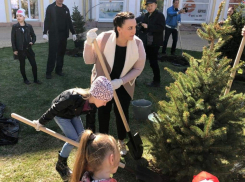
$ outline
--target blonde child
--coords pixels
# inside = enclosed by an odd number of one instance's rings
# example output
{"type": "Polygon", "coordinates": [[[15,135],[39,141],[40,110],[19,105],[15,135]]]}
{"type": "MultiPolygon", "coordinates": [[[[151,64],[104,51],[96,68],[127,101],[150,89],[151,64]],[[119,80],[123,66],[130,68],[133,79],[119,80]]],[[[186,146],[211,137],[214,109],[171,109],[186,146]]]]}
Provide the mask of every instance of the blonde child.
{"type": "Polygon", "coordinates": [[[119,164],[120,158],[120,152],[116,140],[112,136],[104,134],[95,134],[90,130],[86,130],[83,134],[81,139],[79,148],[77,152],[77,157],[74,166],[71,182],[116,182],[116,180],[110,177],[111,174],[116,173],[119,164]]]}

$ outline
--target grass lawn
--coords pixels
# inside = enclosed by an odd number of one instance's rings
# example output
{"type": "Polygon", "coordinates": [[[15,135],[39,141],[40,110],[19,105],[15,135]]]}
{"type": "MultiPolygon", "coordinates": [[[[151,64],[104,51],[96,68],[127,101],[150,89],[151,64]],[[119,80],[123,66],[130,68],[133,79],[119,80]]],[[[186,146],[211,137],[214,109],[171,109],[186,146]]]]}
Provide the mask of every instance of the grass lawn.
{"type": "MultiPolygon", "coordinates": [[[[50,106],[52,100],[64,90],[76,87],[80,87],[85,88],[89,87],[92,65],[85,65],[83,59],[65,56],[64,73],[66,74],[63,78],[53,74],[53,79],[46,81],[45,74],[48,51],[48,43],[36,44],[33,48],[36,55],[36,59],[38,67],[38,77],[44,83],[40,85],[33,84],[29,85],[24,85],[19,69],[19,64],[17,60],[13,60],[12,52],[12,48],[4,48],[0,49],[0,101],[7,106],[5,112],[4,116],[9,118],[11,113],[17,113],[31,120],[38,119],[50,106]]],[[[46,182],[50,181],[55,182],[62,181],[55,169],[58,153],[64,142],[57,139],[42,132],[38,132],[33,128],[25,124],[21,123],[21,128],[19,136],[19,141],[16,145],[4,146],[0,146],[0,181],[13,182],[19,181],[30,182],[46,182]]],[[[145,83],[152,81],[152,71],[147,61],[145,69],[137,80],[134,99],[144,99],[151,100],[148,93],[152,93],[159,100],[167,99],[165,95],[165,86],[169,85],[173,80],[163,68],[168,67],[177,71],[183,70],[183,67],[176,67],[167,62],[159,62],[161,70],[161,88],[146,88],[145,83]]],[[[144,143],[144,152],[142,160],[136,161],[128,154],[123,160],[127,162],[127,165],[133,167],[137,164],[142,163],[146,164],[146,160],[150,160],[149,149],[150,144],[146,138],[148,133],[147,125],[147,121],[143,122],[137,121],[133,118],[133,113],[131,105],[130,108],[130,128],[133,133],[139,131],[144,143]]],[[[131,182],[135,181],[135,176],[120,168],[114,176],[119,182],[131,182]]],[[[112,111],[110,125],[110,134],[117,137],[114,115],[112,111]]],[[[45,126],[60,133],[62,133],[57,124],[53,120],[45,126]]],[[[241,82],[235,82],[232,86],[240,92],[245,89],[245,83],[241,82]]],[[[28,61],[26,61],[26,72],[29,80],[33,81],[31,67],[28,61]]],[[[72,169],[75,158],[76,149],[71,152],[68,162],[72,169]]],[[[201,52],[186,51],[196,58],[201,58],[201,52]]],[[[73,42],[68,40],[68,48],[73,48],[73,42]]],[[[84,122],[86,117],[82,116],[84,122]]],[[[154,109],[154,102],[152,112],[154,109]]]]}

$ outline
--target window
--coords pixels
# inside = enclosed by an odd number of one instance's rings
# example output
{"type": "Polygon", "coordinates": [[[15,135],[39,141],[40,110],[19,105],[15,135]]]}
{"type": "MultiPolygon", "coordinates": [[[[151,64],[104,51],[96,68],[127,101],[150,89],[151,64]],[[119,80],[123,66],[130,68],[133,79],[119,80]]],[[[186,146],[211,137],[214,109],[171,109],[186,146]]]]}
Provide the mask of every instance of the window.
{"type": "Polygon", "coordinates": [[[99,8],[99,21],[112,21],[116,14],[120,12],[124,11],[125,7],[124,9],[124,0],[112,0],[114,1],[108,0],[100,0],[99,3],[98,10],[99,8]]]}
{"type": "Polygon", "coordinates": [[[229,7],[234,7],[234,9],[236,5],[240,4],[243,0],[229,0],[229,7]]]}
{"type": "Polygon", "coordinates": [[[184,14],[181,14],[181,20],[182,22],[195,23],[199,23],[206,22],[207,20],[208,10],[209,12],[210,6],[210,0],[183,0],[182,2],[182,6],[180,7],[188,7],[188,12],[184,14]]]}
{"type": "Polygon", "coordinates": [[[242,2],[245,2],[242,0],[229,0],[229,4],[228,2],[225,6],[225,10],[224,19],[228,18],[227,17],[227,15],[229,7],[233,7],[235,9],[237,5],[238,5],[242,2]]]}
{"type": "Polygon", "coordinates": [[[26,10],[26,15],[26,19],[34,19],[38,20],[39,18],[39,13],[38,0],[11,0],[12,19],[16,19],[16,13],[19,8],[22,8],[26,10]]]}

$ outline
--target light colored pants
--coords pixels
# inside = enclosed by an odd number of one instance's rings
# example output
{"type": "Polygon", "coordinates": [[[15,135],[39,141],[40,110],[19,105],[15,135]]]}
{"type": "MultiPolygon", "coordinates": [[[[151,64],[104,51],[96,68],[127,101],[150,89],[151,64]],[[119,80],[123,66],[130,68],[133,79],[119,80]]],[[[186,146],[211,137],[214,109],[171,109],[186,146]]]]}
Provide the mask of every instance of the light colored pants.
{"type": "MultiPolygon", "coordinates": [[[[80,117],[75,117],[71,119],[67,119],[59,117],[56,116],[54,119],[65,135],[68,138],[75,141],[79,142],[81,137],[81,135],[84,131],[84,129],[82,121],[80,117]]],[[[66,158],[68,157],[70,153],[74,146],[66,142],[63,146],[61,151],[60,152],[60,156],[66,158]]]]}

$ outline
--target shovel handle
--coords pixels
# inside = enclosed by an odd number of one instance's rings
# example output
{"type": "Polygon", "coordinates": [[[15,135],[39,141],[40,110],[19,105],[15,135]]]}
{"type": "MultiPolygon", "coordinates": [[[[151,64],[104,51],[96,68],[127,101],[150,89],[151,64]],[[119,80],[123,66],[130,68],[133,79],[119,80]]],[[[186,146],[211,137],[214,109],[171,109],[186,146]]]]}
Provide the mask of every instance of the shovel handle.
{"type": "MultiPolygon", "coordinates": [[[[43,126],[42,127],[41,125],[40,130],[46,133],[63,141],[69,143],[74,146],[77,147],[79,147],[79,143],[64,136],[58,133],[43,126]]],[[[35,124],[31,121],[26,118],[23,117],[17,114],[13,113],[12,112],[11,117],[26,124],[31,126],[35,128],[36,124],[35,124]]],[[[118,167],[125,168],[125,164],[120,162],[118,167]]]]}
{"type": "MultiPolygon", "coordinates": [[[[78,147],[79,145],[79,143],[75,141],[63,136],[63,135],[60,134],[55,132],[55,131],[49,129],[43,126],[42,125],[39,129],[44,132],[61,140],[69,143],[74,146],[78,147]]],[[[36,124],[35,124],[31,121],[17,114],[13,113],[12,112],[11,117],[20,121],[35,128],[36,124]]]]}
{"type": "MultiPolygon", "coordinates": [[[[96,39],[93,41],[94,45],[95,51],[98,57],[104,73],[105,75],[108,80],[111,80],[109,73],[105,64],[105,62],[102,55],[97,42],[96,39]]],[[[116,104],[121,117],[124,124],[125,128],[127,132],[130,132],[130,129],[126,119],[125,115],[123,111],[119,100],[115,90],[113,92],[114,99],[116,104]]]]}
{"type": "MultiPolygon", "coordinates": [[[[241,57],[241,55],[243,51],[245,43],[245,37],[243,36],[242,40],[240,44],[240,45],[235,61],[233,65],[233,68],[238,65],[241,57]]],[[[236,72],[236,70],[234,70],[230,75],[231,78],[233,78],[229,80],[227,86],[226,90],[225,91],[224,95],[227,95],[229,92],[235,76],[236,72]]]]}

